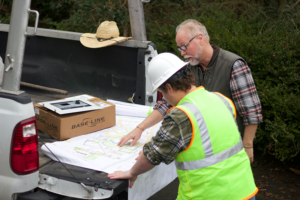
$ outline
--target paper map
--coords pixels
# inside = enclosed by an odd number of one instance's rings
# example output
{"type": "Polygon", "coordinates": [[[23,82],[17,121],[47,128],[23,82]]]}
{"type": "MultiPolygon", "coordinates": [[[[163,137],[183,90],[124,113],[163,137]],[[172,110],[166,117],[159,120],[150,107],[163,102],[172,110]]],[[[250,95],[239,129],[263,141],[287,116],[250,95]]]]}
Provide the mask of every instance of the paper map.
{"type": "MultiPolygon", "coordinates": [[[[144,118],[140,118],[124,116],[116,116],[116,126],[92,133],[76,137],[65,141],[61,141],[47,144],[47,147],[63,162],[69,164],[92,169],[109,173],[111,173],[117,170],[129,170],[136,162],[135,158],[138,156],[140,150],[142,150],[144,144],[146,143],[155,135],[158,130],[160,125],[156,125],[144,131],[139,141],[134,146],[130,147],[129,142],[121,147],[116,146],[122,137],[131,131],[144,120],[144,118]]],[[[53,159],[57,160],[43,144],[42,149],[44,153],[53,159]]]]}

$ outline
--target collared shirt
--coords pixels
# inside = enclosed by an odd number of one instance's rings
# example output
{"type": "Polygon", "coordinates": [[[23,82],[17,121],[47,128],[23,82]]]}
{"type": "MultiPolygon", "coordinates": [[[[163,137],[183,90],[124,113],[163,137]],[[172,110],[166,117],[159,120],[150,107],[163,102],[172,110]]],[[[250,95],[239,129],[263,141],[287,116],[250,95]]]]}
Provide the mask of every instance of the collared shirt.
{"type": "MultiPolygon", "coordinates": [[[[258,96],[253,77],[252,76],[251,71],[247,64],[241,60],[237,60],[233,63],[230,82],[230,88],[235,106],[237,111],[242,118],[245,126],[251,124],[257,124],[262,122],[263,118],[261,112],[261,104],[258,96]]],[[[167,111],[171,106],[164,99],[157,103],[154,109],[156,109],[164,115],[165,115],[167,111]]],[[[217,56],[219,51],[219,47],[213,45],[214,52],[208,67],[213,63],[217,56]]],[[[196,83],[197,88],[199,84],[199,75],[195,73],[196,83]]],[[[203,70],[199,64],[197,67],[203,70]]]]}
{"type": "Polygon", "coordinates": [[[175,160],[176,155],[187,148],[191,142],[192,134],[192,126],[190,121],[187,115],[182,111],[174,107],[169,113],[165,115],[162,126],[155,136],[149,142],[145,144],[143,150],[144,154],[149,162],[154,165],[158,165],[162,162],[168,164],[175,160]]]}

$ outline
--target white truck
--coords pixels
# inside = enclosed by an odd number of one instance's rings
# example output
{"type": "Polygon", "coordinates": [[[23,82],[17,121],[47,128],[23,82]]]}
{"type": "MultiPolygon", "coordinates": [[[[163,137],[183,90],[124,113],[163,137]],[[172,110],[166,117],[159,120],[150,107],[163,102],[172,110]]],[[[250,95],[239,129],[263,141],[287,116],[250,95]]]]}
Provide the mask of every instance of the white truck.
{"type": "Polygon", "coordinates": [[[10,25],[0,24],[0,55],[5,62],[2,85],[0,89],[0,200],[66,199],[70,198],[87,199],[122,199],[121,196],[128,186],[128,182],[120,180],[110,180],[105,173],[59,163],[48,158],[39,149],[43,142],[51,142],[56,140],[37,130],[35,114],[33,104],[80,94],[89,94],[104,99],[112,99],[125,101],[129,98],[137,104],[152,105],[157,101],[157,94],[151,95],[151,87],[146,74],[148,63],[157,53],[155,45],[151,42],[147,41],[144,22],[143,5],[142,0],[128,0],[132,34],[133,39],[110,47],[95,49],[89,49],[81,45],[79,41],[81,33],[68,32],[37,28],[39,15],[38,11],[30,10],[31,0],[13,0],[12,11],[10,25]],[[35,28],[27,28],[29,13],[34,13],[36,17],[35,28]],[[59,90],[67,91],[68,95],[58,94],[59,90]]]}

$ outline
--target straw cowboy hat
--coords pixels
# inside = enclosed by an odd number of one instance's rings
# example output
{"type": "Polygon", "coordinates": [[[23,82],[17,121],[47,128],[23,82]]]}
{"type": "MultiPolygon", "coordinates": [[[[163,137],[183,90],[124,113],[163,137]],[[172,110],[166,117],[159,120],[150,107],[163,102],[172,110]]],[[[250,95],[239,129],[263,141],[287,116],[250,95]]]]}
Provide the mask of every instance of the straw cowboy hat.
{"type": "Polygon", "coordinates": [[[116,24],[116,22],[112,21],[103,21],[99,26],[97,30],[96,34],[89,33],[85,33],[80,37],[80,41],[83,46],[90,48],[99,48],[108,46],[123,42],[123,41],[131,39],[131,37],[119,37],[119,30],[116,24]]]}

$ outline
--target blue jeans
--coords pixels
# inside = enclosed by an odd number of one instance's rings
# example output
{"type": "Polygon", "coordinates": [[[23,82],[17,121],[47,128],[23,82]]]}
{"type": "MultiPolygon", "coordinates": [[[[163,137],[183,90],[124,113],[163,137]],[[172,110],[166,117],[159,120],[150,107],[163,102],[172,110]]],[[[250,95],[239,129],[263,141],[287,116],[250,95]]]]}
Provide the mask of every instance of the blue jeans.
{"type": "Polygon", "coordinates": [[[255,196],[254,196],[250,199],[248,200],[255,200],[255,196]]]}

